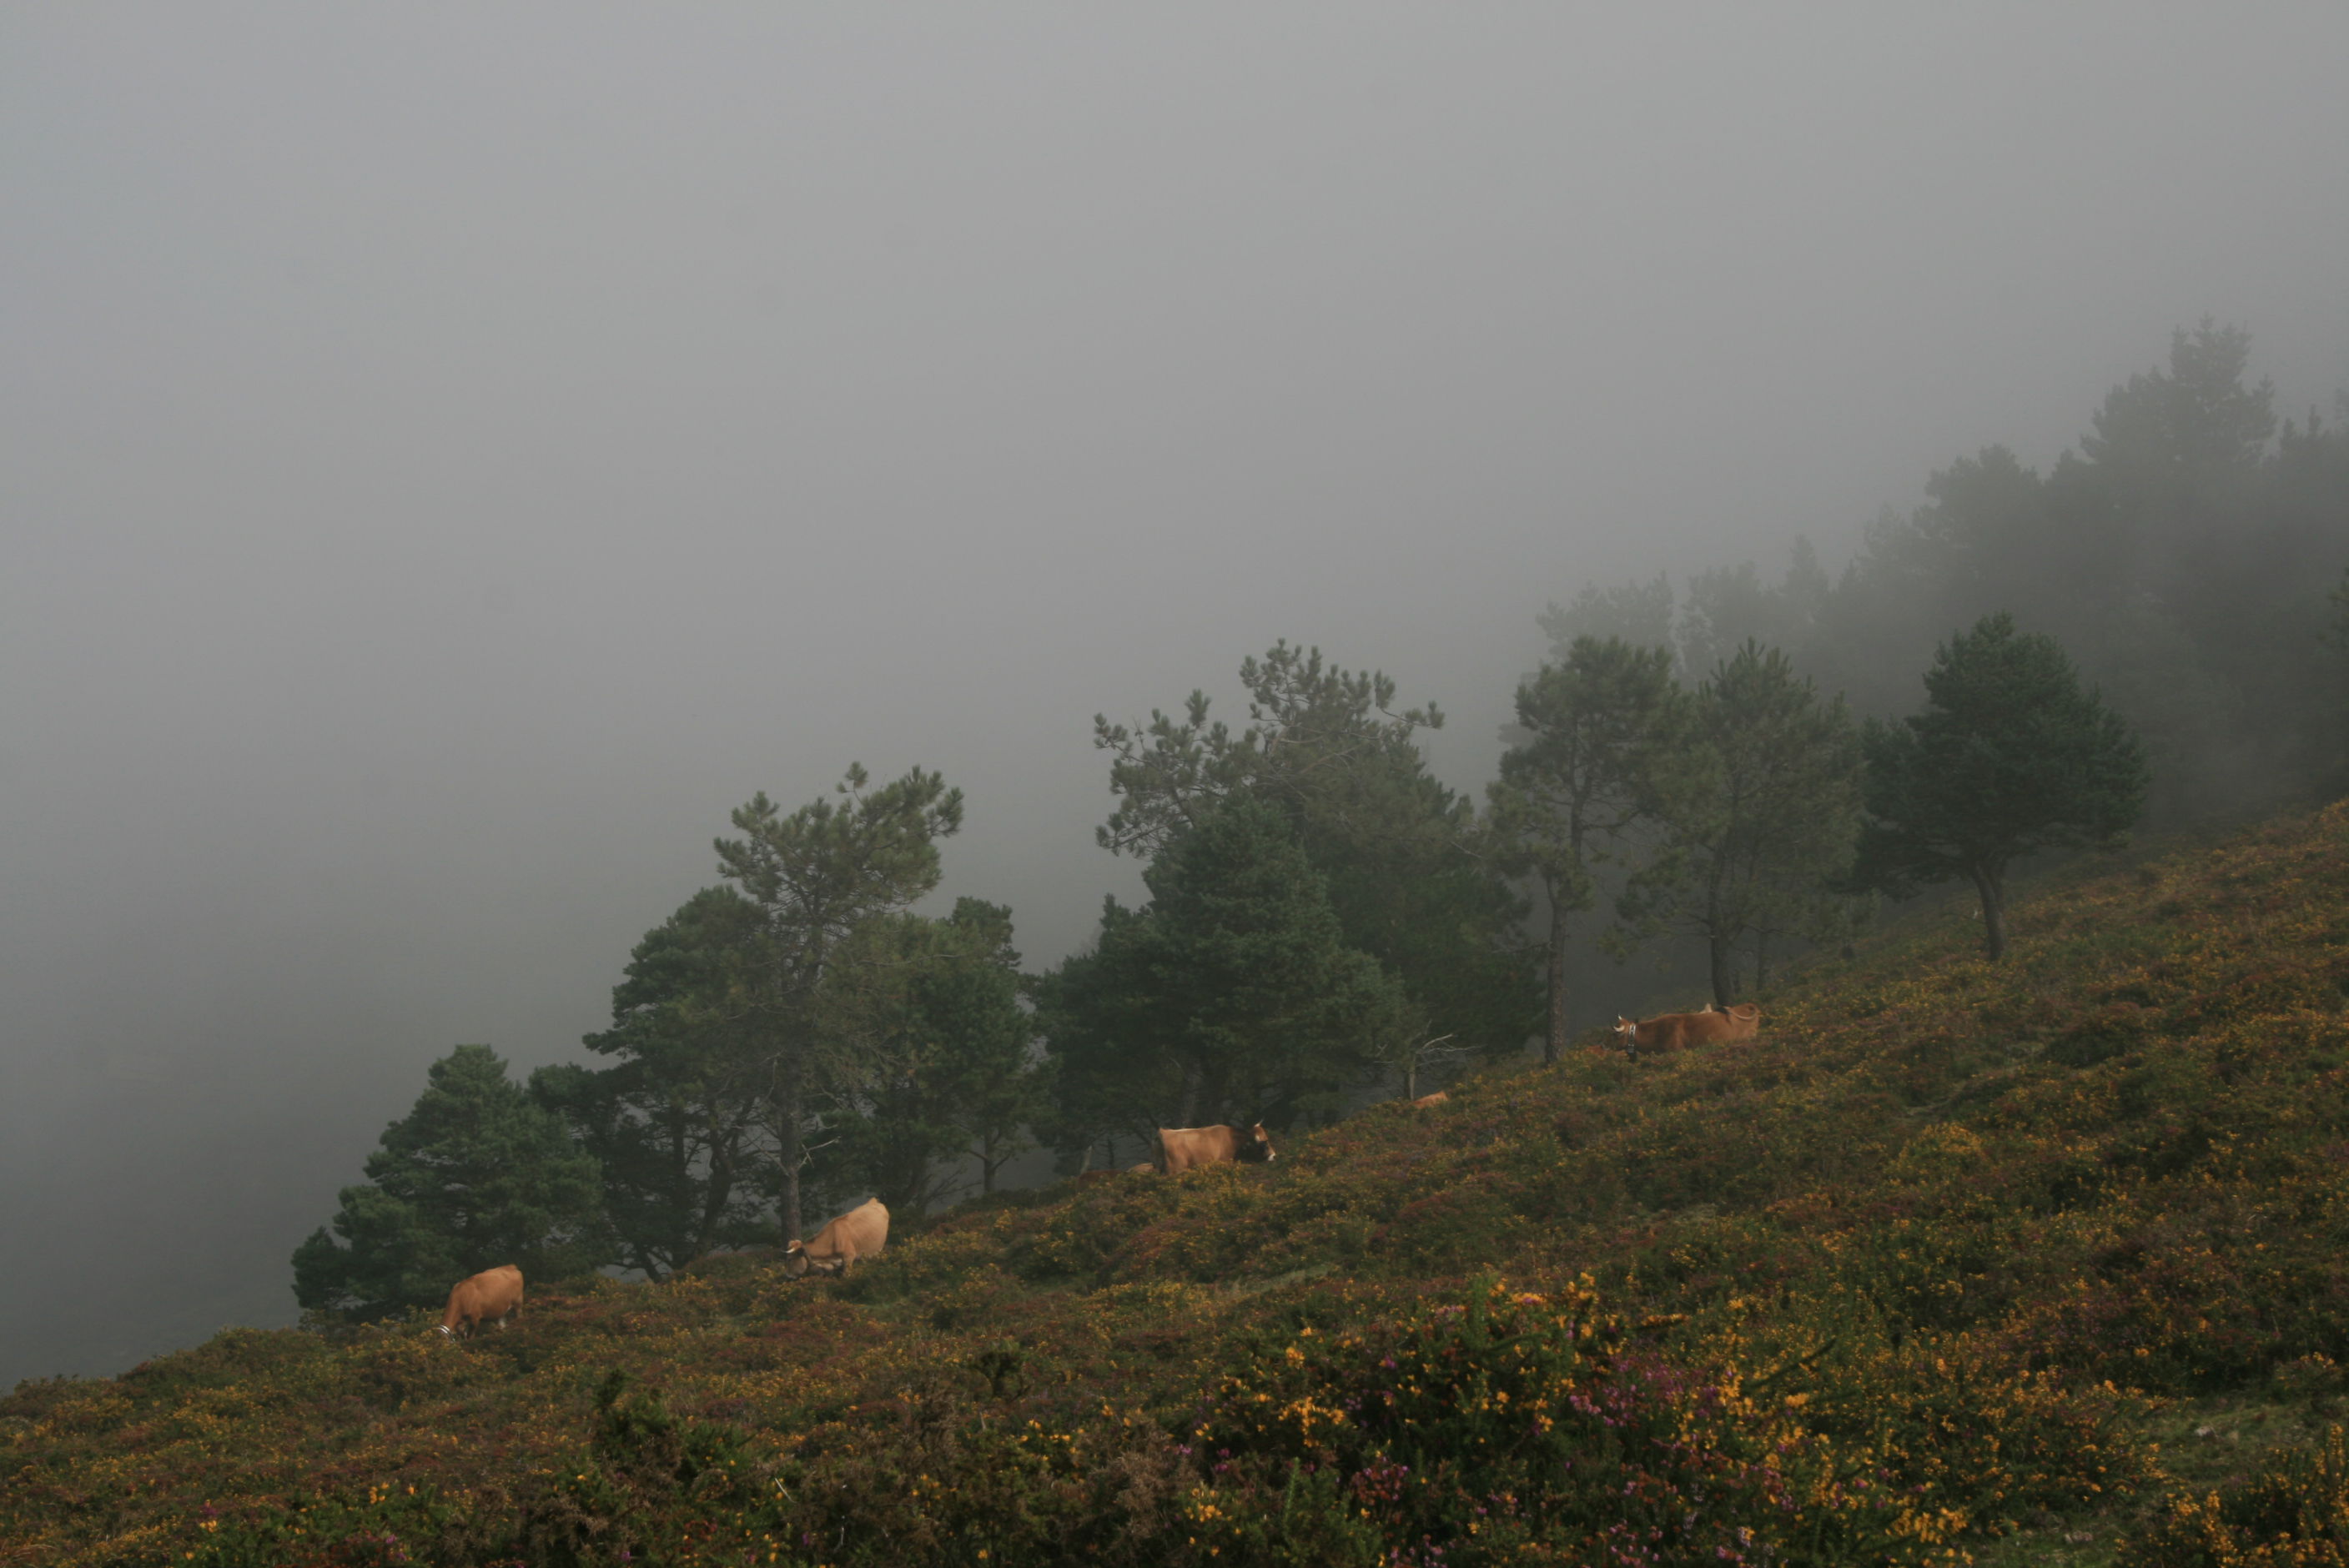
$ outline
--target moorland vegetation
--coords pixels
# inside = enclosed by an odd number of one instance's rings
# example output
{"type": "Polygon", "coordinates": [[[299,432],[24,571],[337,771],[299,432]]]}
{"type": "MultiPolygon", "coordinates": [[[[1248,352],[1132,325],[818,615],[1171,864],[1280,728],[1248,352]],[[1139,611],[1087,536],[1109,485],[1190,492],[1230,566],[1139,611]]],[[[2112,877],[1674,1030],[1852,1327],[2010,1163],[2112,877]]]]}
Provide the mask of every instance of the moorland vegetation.
{"type": "Polygon", "coordinates": [[[1044,975],[1023,974],[1009,909],[974,899],[924,915],[963,797],[922,769],[877,785],[860,768],[795,811],[754,795],[715,846],[720,877],[645,934],[581,1063],[513,1080],[488,1047],[459,1047],[293,1262],[307,1333],[232,1334],[110,1382],[26,1385],[0,1411],[16,1453],[0,1562],[1893,1562],[2055,1560],[2335,1562],[2343,1449],[2320,1431],[2338,1379],[2342,823],[2336,810],[2100,882],[2061,853],[2116,847],[2142,817],[2171,834],[2338,792],[2349,755],[2349,590],[2324,591],[2349,555],[2349,437],[2314,418],[2279,428],[2240,331],[2203,325],[2106,400],[2088,436],[2043,477],[1995,447],[1935,475],[1914,515],[1880,520],[1837,582],[1804,546],[1775,586],[1747,568],[1588,592],[1542,618],[1552,655],[1516,689],[1516,724],[1481,799],[1435,779],[1419,745],[1438,707],[1398,708],[1396,682],[1284,643],[1242,664],[1247,726],[1216,721],[1205,695],[1136,725],[1094,720],[1117,804],[1098,841],[1146,861],[1144,904],[1105,903],[1094,942],[1044,975]],[[1591,1050],[1590,976],[1644,948],[1715,1004],[1762,996],[1764,1038],[1639,1062],[1591,1050]],[[998,1176],[1029,1149],[1117,1170],[1165,1125],[1269,1123],[1280,1165],[1005,1193],[998,1176]],[[837,1284],[791,1284],[771,1248],[871,1192],[914,1238],[837,1284]],[[413,1333],[455,1277],[509,1262],[536,1282],[523,1328],[459,1350],[413,1333]],[[1940,909],[1863,941],[1877,900],[1965,883],[1972,922],[1940,909]],[[2199,1449],[2258,1421],[2300,1451],[2230,1470],[2199,1449]],[[1449,1105],[1413,1115],[1411,1098],[1459,1073],[1449,1105]]]}
{"type": "Polygon", "coordinates": [[[1278,1165],[1073,1183],[965,1205],[841,1282],[794,1283],[758,1255],[716,1258],[660,1283],[595,1278],[537,1292],[514,1330],[450,1346],[418,1318],[316,1331],[236,1331],[115,1379],[26,1383],[1,1405],[0,1563],[2339,1563],[2349,1547],[2349,1477],[2336,1420],[2349,1351],[2349,805],[2116,872],[2060,875],[2014,907],[2006,960],[1989,963],[1964,903],[1918,913],[1848,958],[1816,962],[1787,983],[1759,1041],[1636,1060],[1579,1045],[1556,1066],[1476,1075],[1433,1113],[1389,1103],[1287,1144],[1278,1165]]]}

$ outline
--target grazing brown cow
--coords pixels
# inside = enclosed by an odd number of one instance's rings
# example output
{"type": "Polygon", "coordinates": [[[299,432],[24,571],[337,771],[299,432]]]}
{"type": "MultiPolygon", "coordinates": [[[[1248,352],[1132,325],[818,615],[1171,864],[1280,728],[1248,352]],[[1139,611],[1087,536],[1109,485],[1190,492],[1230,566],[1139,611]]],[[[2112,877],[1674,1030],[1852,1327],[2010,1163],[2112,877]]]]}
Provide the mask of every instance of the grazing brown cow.
{"type": "Polygon", "coordinates": [[[1448,1092],[1440,1090],[1413,1099],[1411,1103],[1414,1109],[1427,1109],[1448,1102],[1448,1092]]]}
{"type": "Polygon", "coordinates": [[[451,1290],[440,1334],[453,1339],[473,1333],[481,1323],[494,1320],[502,1330],[520,1307],[523,1295],[523,1277],[517,1266],[507,1264],[486,1270],[457,1284],[451,1290]]]}
{"type": "Polygon", "coordinates": [[[1234,1162],[1269,1162],[1276,1159],[1271,1140],[1260,1123],[1244,1132],[1227,1124],[1189,1129],[1157,1129],[1160,1150],[1159,1168],[1171,1176],[1200,1166],[1234,1162]]]}
{"type": "Polygon", "coordinates": [[[1736,1042],[1753,1039],[1758,1030],[1760,1009],[1750,1002],[1728,1009],[1712,1008],[1697,1013],[1663,1014],[1642,1021],[1619,1016],[1613,1033],[1628,1053],[1635,1054],[1640,1049],[1670,1051],[1692,1045],[1736,1042]]]}
{"type": "Polygon", "coordinates": [[[885,1246],[889,1223],[889,1212],[876,1197],[827,1222],[812,1241],[792,1241],[785,1246],[783,1266],[789,1277],[801,1278],[811,1269],[830,1275],[843,1275],[856,1260],[879,1254],[885,1246]]]}

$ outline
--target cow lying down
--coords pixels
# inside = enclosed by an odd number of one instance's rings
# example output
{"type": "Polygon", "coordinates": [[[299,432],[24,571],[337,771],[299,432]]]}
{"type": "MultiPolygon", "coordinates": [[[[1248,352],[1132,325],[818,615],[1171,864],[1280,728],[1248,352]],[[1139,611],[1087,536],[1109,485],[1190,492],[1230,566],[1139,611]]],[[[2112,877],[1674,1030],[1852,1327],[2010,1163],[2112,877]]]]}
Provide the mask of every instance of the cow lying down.
{"type": "Polygon", "coordinates": [[[1170,1176],[1206,1165],[1238,1162],[1270,1162],[1277,1158],[1269,1137],[1260,1123],[1245,1131],[1228,1125],[1185,1129],[1158,1129],[1157,1133],[1160,1149],[1158,1168],[1170,1176]]]}
{"type": "Polygon", "coordinates": [[[1758,1031],[1760,1009],[1750,1002],[1729,1009],[1711,1008],[1702,1012],[1664,1014],[1641,1021],[1619,1016],[1613,1031],[1618,1044],[1633,1056],[1642,1050],[1669,1051],[1693,1045],[1737,1042],[1753,1039],[1758,1031]]]}
{"type": "Polygon", "coordinates": [[[471,1334],[481,1323],[493,1320],[502,1330],[523,1303],[523,1277],[517,1266],[507,1264],[487,1270],[460,1282],[451,1289],[440,1334],[453,1339],[471,1334]]]}
{"type": "Polygon", "coordinates": [[[831,1275],[843,1275],[856,1260],[880,1254],[886,1243],[890,1213],[876,1197],[827,1222],[811,1241],[792,1240],[785,1247],[782,1265],[790,1278],[802,1277],[811,1271],[831,1275]]]}

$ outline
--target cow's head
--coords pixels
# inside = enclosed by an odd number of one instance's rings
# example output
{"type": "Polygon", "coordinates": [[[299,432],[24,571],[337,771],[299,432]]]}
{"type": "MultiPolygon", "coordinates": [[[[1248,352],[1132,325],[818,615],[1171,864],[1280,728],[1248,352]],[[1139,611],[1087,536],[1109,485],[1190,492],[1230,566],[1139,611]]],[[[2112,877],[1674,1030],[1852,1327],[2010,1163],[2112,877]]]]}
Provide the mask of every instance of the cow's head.
{"type": "Polygon", "coordinates": [[[787,1277],[796,1279],[804,1277],[812,1272],[828,1276],[841,1274],[844,1266],[844,1260],[813,1258],[808,1254],[802,1241],[792,1240],[785,1245],[781,1264],[787,1277]]]}
{"type": "Polygon", "coordinates": [[[1612,1028],[1616,1043],[1628,1052],[1635,1049],[1638,1043],[1638,1021],[1619,1016],[1612,1028]]]}
{"type": "Polygon", "coordinates": [[[1235,1158],[1240,1161],[1259,1162],[1271,1162],[1277,1158],[1271,1140],[1261,1123],[1257,1123],[1248,1130],[1238,1135],[1236,1140],[1235,1158]]]}

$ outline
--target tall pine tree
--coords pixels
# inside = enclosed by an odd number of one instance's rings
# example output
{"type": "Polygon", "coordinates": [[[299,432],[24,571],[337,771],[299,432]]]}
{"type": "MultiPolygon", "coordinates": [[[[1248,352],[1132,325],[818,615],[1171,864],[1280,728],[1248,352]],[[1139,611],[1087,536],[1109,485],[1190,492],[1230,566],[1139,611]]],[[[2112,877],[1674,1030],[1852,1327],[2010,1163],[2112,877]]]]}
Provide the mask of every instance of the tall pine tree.
{"type": "Polygon", "coordinates": [[[1504,753],[1498,779],[1488,787],[1490,828],[1502,866],[1533,879],[1544,892],[1548,922],[1546,944],[1548,1002],[1544,1059],[1554,1063],[1566,1048],[1569,1033],[1567,973],[1573,917],[1592,906],[1598,893],[1597,868],[1622,852],[1624,838],[1634,827],[1661,820],[1677,789],[1689,788],[1691,712],[1688,698],[1673,679],[1669,647],[1634,647],[1620,639],[1578,636],[1562,663],[1547,665],[1516,689],[1516,715],[1525,738],[1504,753]]]}
{"type": "Polygon", "coordinates": [[[1854,881],[1900,897],[1921,886],[1962,877],[1977,890],[1989,958],[2004,955],[2005,878],[2013,861],[2046,849],[2114,845],[2141,812],[2149,777],[2142,748],[2127,724],[2082,685],[2060,645],[2044,634],[2018,634],[2010,615],[1990,615],[1942,645],[1926,678],[1926,708],[1894,726],[1872,720],[1865,731],[1866,814],[1854,881]]]}

